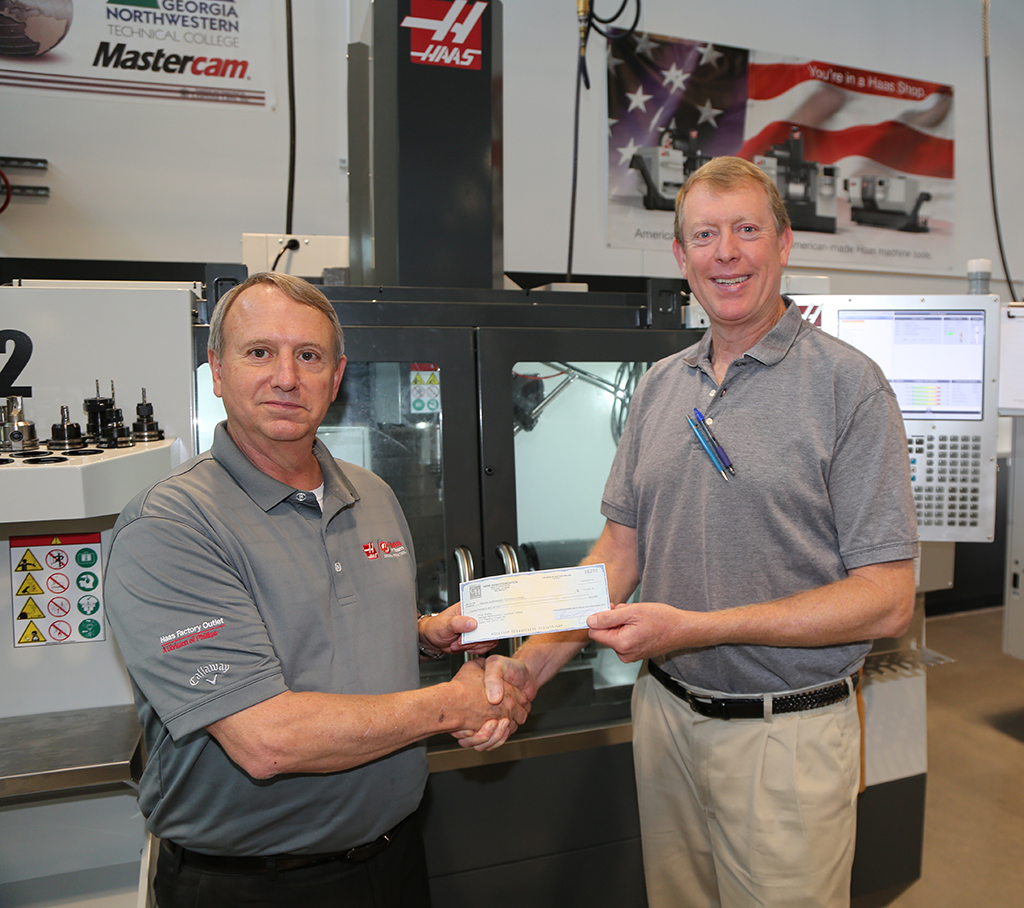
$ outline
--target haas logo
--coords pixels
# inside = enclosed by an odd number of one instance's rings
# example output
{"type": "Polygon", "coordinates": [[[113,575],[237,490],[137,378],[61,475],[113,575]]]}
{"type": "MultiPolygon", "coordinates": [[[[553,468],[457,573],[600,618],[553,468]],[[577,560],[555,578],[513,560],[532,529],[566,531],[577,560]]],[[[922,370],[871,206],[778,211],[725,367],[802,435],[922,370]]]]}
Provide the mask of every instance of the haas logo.
{"type": "Polygon", "coordinates": [[[443,0],[411,0],[411,14],[402,20],[401,27],[410,29],[410,58],[415,63],[480,70],[482,57],[481,16],[489,3],[458,0],[448,3],[443,0]]]}
{"type": "Polygon", "coordinates": [[[405,556],[409,553],[404,544],[401,540],[388,541],[384,540],[378,540],[375,542],[369,542],[362,545],[365,556],[370,560],[378,560],[381,558],[393,558],[405,556]]]}
{"type": "Polygon", "coordinates": [[[811,305],[800,305],[799,308],[804,319],[817,327],[821,327],[821,320],[822,308],[821,304],[813,304],[811,305]]]}

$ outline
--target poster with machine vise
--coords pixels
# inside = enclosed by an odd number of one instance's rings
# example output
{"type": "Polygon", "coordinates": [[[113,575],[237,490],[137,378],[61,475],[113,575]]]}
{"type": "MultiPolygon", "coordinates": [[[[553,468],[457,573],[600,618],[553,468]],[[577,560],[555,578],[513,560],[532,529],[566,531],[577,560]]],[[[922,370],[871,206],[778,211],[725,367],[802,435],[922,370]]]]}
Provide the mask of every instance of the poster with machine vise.
{"type": "Polygon", "coordinates": [[[672,241],[674,199],[686,177],[713,156],[738,155],[762,167],[779,187],[795,231],[790,264],[890,271],[948,273],[952,268],[954,216],[954,149],[953,90],[951,86],[843,65],[685,39],[638,33],[608,41],[608,246],[622,248],[666,250],[672,241]]]}

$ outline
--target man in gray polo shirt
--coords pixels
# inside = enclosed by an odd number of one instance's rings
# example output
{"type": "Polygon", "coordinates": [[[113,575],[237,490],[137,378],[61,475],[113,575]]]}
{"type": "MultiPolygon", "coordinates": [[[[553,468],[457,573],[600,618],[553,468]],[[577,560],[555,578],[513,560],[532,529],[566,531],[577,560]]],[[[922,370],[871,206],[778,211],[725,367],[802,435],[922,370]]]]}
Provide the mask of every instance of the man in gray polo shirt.
{"type": "Polygon", "coordinates": [[[527,715],[527,698],[505,681],[491,679],[489,703],[481,663],[469,662],[447,683],[419,690],[417,655],[459,651],[458,636],[476,624],[451,610],[416,620],[415,563],[408,526],[391,490],[369,470],[335,461],[315,433],[338,389],[346,363],[341,329],[331,304],[310,284],[287,275],[257,274],[225,295],[212,315],[209,354],[215,393],[223,399],[228,420],[217,427],[213,447],[133,499],[115,524],[104,586],[108,614],[132,680],[148,756],[138,795],[149,829],[162,840],[155,886],[159,906],[296,905],[420,906],[429,904],[421,836],[409,818],[418,806],[427,777],[424,738],[446,731],[481,749],[497,746],[527,715]]]}
{"type": "MultiPolygon", "coordinates": [[[[605,562],[612,602],[625,603],[640,583],[642,603],[618,605],[589,619],[589,638],[613,647],[623,661],[648,660],[633,691],[633,739],[648,897],[651,906],[832,908],[849,904],[859,772],[859,726],[853,689],[872,639],[904,633],[913,612],[917,537],[902,417],[879,367],[852,348],[808,324],[778,289],[794,236],[778,189],[760,169],[740,158],[718,158],[693,173],[677,198],[675,255],[695,297],[707,312],[712,326],[698,344],[656,364],[638,385],[601,502],[608,523],[586,563],[605,562]],[[698,409],[711,433],[702,434],[698,409]]],[[[586,633],[534,637],[516,654],[530,669],[526,684],[531,694],[588,640],[586,633]]],[[[502,678],[509,666],[494,655],[488,665],[502,678]]]]}

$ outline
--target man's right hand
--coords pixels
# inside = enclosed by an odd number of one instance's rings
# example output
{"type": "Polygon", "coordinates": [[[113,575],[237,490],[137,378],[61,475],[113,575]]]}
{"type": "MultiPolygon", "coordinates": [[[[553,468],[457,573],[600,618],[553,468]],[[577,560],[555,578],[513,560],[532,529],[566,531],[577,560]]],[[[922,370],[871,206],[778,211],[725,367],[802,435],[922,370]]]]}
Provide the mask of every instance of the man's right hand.
{"type": "Polygon", "coordinates": [[[505,684],[512,684],[526,696],[531,703],[536,696],[539,686],[527,665],[520,660],[499,655],[492,655],[485,662],[485,684],[489,702],[496,704],[500,702],[505,684]]]}
{"type": "MultiPolygon", "coordinates": [[[[526,665],[517,660],[495,655],[489,658],[484,665],[484,683],[487,700],[493,706],[498,706],[506,701],[510,685],[517,701],[525,701],[527,712],[537,692],[537,688],[526,665]]],[[[477,729],[466,729],[452,734],[463,747],[472,747],[480,752],[501,747],[522,722],[507,726],[502,722],[492,719],[477,729]]]]}
{"type": "MultiPolygon", "coordinates": [[[[485,672],[484,663],[478,659],[465,663],[450,683],[462,686],[468,710],[466,728],[453,734],[465,748],[471,746],[480,751],[490,750],[501,746],[507,739],[527,718],[532,698],[516,685],[516,679],[523,679],[524,675],[516,671],[511,672],[508,678],[499,678],[485,672]]],[[[526,667],[517,662],[524,673],[526,667]]]]}

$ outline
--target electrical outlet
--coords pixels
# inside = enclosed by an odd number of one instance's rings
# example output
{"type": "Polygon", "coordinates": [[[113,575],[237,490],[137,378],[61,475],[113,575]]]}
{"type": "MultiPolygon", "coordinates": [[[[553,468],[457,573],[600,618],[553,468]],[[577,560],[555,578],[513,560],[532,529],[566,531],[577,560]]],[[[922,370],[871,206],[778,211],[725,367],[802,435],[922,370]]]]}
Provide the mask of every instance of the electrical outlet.
{"type": "Polygon", "coordinates": [[[242,238],[242,261],[247,267],[250,274],[262,271],[274,270],[307,278],[320,278],[326,268],[349,268],[349,238],[345,236],[278,234],[257,234],[243,233],[242,238]],[[285,248],[290,238],[298,241],[298,249],[285,248]]]}

